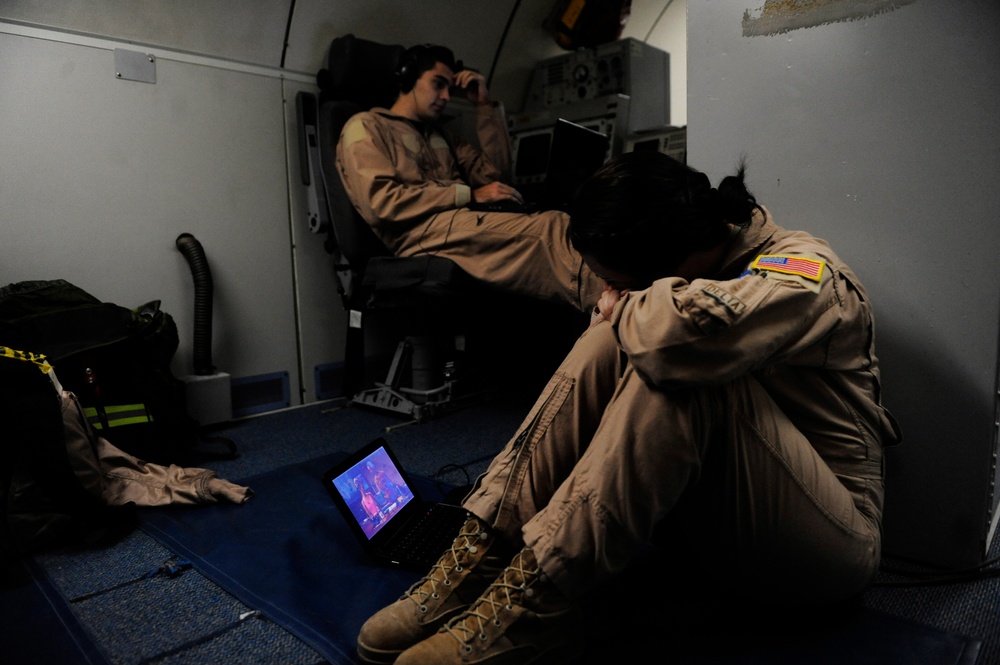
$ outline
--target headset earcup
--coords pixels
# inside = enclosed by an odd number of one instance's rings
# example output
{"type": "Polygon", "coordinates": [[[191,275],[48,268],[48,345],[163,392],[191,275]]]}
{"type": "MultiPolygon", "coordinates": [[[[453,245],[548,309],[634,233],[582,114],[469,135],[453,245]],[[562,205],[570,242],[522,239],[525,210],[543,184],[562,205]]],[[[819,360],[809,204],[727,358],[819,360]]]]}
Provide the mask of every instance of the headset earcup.
{"type": "Polygon", "coordinates": [[[406,93],[413,89],[416,81],[415,73],[417,66],[416,62],[410,53],[406,53],[402,57],[396,73],[399,86],[401,92],[406,93]]]}

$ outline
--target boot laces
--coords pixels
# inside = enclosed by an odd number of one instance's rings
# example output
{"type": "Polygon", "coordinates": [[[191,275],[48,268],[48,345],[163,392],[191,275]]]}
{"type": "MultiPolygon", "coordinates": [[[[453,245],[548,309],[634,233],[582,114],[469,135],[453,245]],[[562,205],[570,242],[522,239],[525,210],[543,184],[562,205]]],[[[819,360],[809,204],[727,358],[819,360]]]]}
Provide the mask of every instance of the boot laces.
{"type": "Polygon", "coordinates": [[[463,563],[471,556],[477,554],[480,548],[485,546],[489,533],[475,520],[469,520],[475,522],[474,530],[469,529],[468,523],[463,528],[450,547],[431,568],[428,574],[414,584],[404,596],[417,604],[421,613],[428,612],[428,600],[438,600],[443,593],[442,586],[446,589],[452,586],[451,571],[461,573],[464,569],[463,563]]]}
{"type": "Polygon", "coordinates": [[[471,643],[475,638],[484,643],[489,637],[488,627],[500,628],[503,624],[500,614],[502,610],[512,611],[526,597],[531,598],[535,592],[532,586],[542,574],[534,561],[528,561],[519,554],[473,606],[447,624],[445,628],[459,643],[467,653],[472,651],[471,643]]]}

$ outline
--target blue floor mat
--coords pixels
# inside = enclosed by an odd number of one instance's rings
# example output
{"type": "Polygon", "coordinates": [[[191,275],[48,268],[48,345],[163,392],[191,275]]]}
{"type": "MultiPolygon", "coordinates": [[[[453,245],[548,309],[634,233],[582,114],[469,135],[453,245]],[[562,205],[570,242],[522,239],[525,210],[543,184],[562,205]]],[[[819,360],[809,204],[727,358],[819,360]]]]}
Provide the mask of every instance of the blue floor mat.
{"type": "Polygon", "coordinates": [[[75,663],[90,665],[107,665],[110,661],[89,635],[43,569],[29,557],[22,560],[6,562],[3,567],[3,601],[0,606],[0,661],[6,664],[29,663],[75,663]]]}
{"type": "MultiPolygon", "coordinates": [[[[171,551],[191,561],[193,567],[243,602],[302,639],[332,663],[357,663],[354,652],[357,632],[365,619],[399,594],[420,576],[412,572],[385,568],[369,560],[351,534],[321,482],[321,474],[344,454],[339,453],[282,468],[240,481],[254,490],[255,495],[247,504],[202,506],[195,509],[175,507],[140,510],[140,528],[171,551]]],[[[416,477],[414,483],[426,500],[441,498],[432,484],[416,477]]]]}
{"type": "MultiPolygon", "coordinates": [[[[197,570],[242,601],[299,637],[332,663],[355,665],[355,640],[361,625],[370,615],[399,596],[420,575],[407,571],[387,568],[370,561],[351,535],[320,481],[323,471],[344,455],[339,453],[284,467],[239,482],[252,487],[256,496],[246,504],[140,510],[140,528],[167,548],[192,562],[197,570]]],[[[590,663],[642,661],[650,653],[670,654],[677,665],[841,665],[846,662],[855,665],[974,665],[981,643],[861,606],[832,622],[825,620],[788,622],[783,620],[706,621],[694,627],[667,624],[647,609],[660,602],[640,572],[627,572],[587,607],[590,663]]],[[[436,500],[442,496],[433,483],[421,478],[411,478],[425,499],[436,500]]]]}

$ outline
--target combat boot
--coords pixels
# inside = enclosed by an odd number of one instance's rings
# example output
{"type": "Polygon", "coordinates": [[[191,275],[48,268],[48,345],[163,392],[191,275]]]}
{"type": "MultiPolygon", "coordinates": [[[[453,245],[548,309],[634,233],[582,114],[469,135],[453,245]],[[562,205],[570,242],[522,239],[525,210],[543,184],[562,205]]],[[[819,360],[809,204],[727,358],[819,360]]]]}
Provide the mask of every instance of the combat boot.
{"type": "Polygon", "coordinates": [[[497,541],[497,536],[484,522],[471,515],[450,547],[440,558],[427,575],[413,585],[403,596],[368,619],[362,627],[357,640],[358,655],[364,662],[385,665],[392,663],[401,652],[429,636],[475,601],[503,569],[509,558],[511,549],[497,541]]]}
{"type": "Polygon", "coordinates": [[[473,663],[477,665],[556,665],[576,661],[582,654],[584,642],[582,615],[577,607],[557,591],[541,572],[530,548],[525,548],[518,554],[476,602],[430,637],[403,652],[396,661],[396,665],[455,665],[473,663]]]}

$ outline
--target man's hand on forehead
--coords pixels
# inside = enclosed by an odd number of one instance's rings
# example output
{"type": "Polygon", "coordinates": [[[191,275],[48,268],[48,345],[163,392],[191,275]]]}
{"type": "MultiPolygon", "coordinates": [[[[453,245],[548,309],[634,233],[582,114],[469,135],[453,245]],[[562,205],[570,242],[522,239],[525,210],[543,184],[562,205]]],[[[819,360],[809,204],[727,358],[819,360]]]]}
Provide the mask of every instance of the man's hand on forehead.
{"type": "Polygon", "coordinates": [[[473,70],[468,69],[464,69],[456,73],[453,86],[465,90],[467,98],[472,102],[478,104],[485,104],[490,102],[485,80],[483,75],[473,70]]]}

